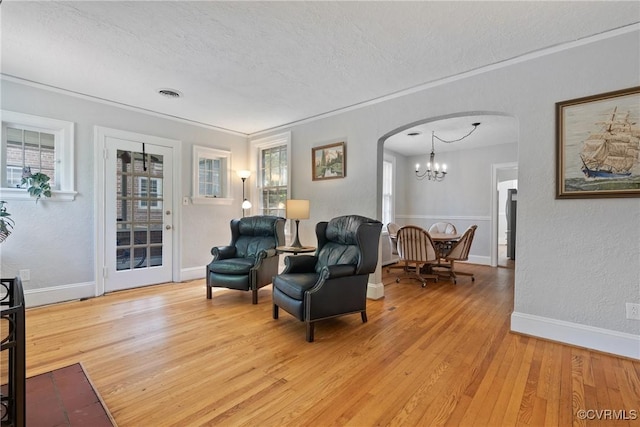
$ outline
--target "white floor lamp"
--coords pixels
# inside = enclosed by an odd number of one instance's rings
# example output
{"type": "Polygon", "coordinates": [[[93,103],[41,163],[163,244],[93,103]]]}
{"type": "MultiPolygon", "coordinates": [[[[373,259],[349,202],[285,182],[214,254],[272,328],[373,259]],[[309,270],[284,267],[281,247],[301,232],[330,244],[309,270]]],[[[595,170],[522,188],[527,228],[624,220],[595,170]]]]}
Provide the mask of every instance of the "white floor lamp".
{"type": "Polygon", "coordinates": [[[238,176],[242,179],[243,186],[242,189],[242,212],[243,218],[245,215],[245,211],[246,209],[250,209],[252,206],[251,202],[245,198],[245,183],[246,179],[250,177],[251,173],[251,171],[247,170],[240,170],[237,172],[238,176]]]}

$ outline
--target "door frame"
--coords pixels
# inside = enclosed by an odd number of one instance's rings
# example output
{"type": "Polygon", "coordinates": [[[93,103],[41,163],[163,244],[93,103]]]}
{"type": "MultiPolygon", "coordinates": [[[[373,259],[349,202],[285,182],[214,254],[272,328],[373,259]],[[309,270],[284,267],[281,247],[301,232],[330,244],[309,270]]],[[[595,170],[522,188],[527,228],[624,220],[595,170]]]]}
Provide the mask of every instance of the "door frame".
{"type": "Polygon", "coordinates": [[[498,185],[498,173],[500,169],[518,169],[518,162],[510,162],[508,163],[504,163],[492,164],[491,168],[492,170],[491,174],[492,178],[491,187],[491,265],[493,267],[498,267],[498,249],[499,209],[498,202],[499,204],[498,185]]]}
{"type": "Polygon", "coordinates": [[[181,187],[182,141],[99,126],[94,126],[94,154],[95,158],[94,181],[94,197],[95,227],[94,231],[95,251],[95,297],[105,294],[106,250],[105,246],[106,196],[106,185],[105,176],[107,155],[106,146],[106,138],[115,138],[127,140],[134,140],[154,145],[167,147],[172,150],[173,166],[172,164],[173,179],[171,184],[173,196],[171,201],[173,214],[172,241],[172,279],[175,283],[180,281],[181,240],[180,236],[181,214],[181,187]]]}

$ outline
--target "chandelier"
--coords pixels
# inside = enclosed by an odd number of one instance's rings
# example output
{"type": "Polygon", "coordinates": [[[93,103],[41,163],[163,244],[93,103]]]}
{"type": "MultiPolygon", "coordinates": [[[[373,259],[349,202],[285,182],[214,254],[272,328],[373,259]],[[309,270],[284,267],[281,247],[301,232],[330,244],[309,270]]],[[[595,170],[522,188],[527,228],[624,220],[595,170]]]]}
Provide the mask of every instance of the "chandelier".
{"type": "Polygon", "coordinates": [[[435,160],[434,141],[436,139],[444,143],[452,143],[461,141],[471,135],[477,128],[481,122],[472,123],[472,130],[460,138],[453,140],[445,140],[437,136],[433,130],[432,133],[431,143],[432,147],[430,155],[430,159],[426,166],[426,170],[421,173],[420,170],[420,164],[416,164],[415,173],[418,180],[426,179],[436,181],[442,181],[445,177],[447,173],[447,168],[446,164],[442,164],[442,168],[435,160]]]}

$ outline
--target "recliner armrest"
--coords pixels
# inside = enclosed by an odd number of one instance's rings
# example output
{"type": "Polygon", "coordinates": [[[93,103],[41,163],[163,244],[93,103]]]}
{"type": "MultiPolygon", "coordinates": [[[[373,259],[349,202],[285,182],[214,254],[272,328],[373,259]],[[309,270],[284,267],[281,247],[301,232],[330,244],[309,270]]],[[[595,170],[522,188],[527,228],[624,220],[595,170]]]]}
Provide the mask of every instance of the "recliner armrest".
{"type": "Polygon", "coordinates": [[[317,257],[313,255],[302,255],[298,256],[287,256],[285,259],[285,268],[282,274],[293,273],[307,273],[315,271],[315,265],[317,261],[317,257]]]}
{"type": "Polygon", "coordinates": [[[320,274],[322,278],[327,279],[333,279],[342,277],[353,276],[356,271],[356,266],[351,264],[341,264],[328,266],[323,267],[320,274]]]}
{"type": "Polygon", "coordinates": [[[258,252],[255,257],[254,267],[252,268],[260,268],[261,265],[263,261],[264,260],[268,258],[273,257],[277,255],[277,251],[274,249],[265,249],[258,252]]]}
{"type": "Polygon", "coordinates": [[[223,259],[234,258],[236,251],[236,246],[218,246],[211,249],[211,253],[214,257],[214,260],[223,259]]]}
{"type": "Polygon", "coordinates": [[[257,253],[256,258],[259,259],[263,259],[275,256],[277,255],[277,251],[275,249],[271,248],[269,249],[264,249],[257,253]]]}

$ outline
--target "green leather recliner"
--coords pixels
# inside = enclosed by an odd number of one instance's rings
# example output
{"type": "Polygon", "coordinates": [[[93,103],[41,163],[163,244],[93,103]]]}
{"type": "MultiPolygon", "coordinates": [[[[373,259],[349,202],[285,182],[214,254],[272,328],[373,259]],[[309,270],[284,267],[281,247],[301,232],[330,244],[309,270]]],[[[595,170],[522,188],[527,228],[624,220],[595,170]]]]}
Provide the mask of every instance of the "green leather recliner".
{"type": "Polygon", "coordinates": [[[314,341],[314,324],[320,320],[352,313],[360,313],[363,323],[367,321],[366,310],[366,297],[369,274],[375,271],[378,261],[378,245],[382,226],[381,222],[358,215],[348,215],[335,218],[328,222],[319,222],[316,227],[318,246],[315,255],[289,256],[285,258],[286,267],[284,271],[273,279],[273,318],[277,320],[280,307],[307,325],[306,338],[308,342],[314,341]]]}
{"type": "Polygon", "coordinates": [[[214,259],[206,266],[206,276],[207,298],[212,299],[212,287],[220,287],[248,291],[252,291],[252,304],[258,304],[258,289],[271,283],[278,270],[278,255],[275,248],[285,244],[284,230],[285,218],[273,216],[253,216],[239,219],[233,219],[230,224],[232,237],[229,245],[212,247],[211,252],[214,259]]]}

